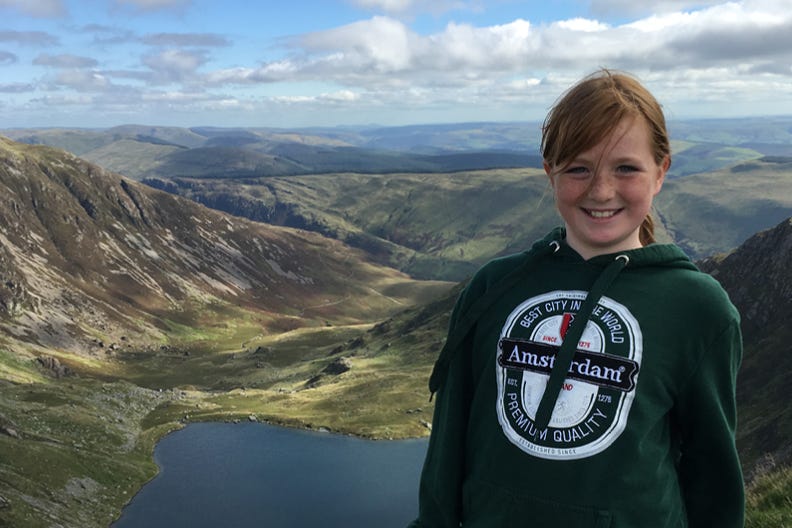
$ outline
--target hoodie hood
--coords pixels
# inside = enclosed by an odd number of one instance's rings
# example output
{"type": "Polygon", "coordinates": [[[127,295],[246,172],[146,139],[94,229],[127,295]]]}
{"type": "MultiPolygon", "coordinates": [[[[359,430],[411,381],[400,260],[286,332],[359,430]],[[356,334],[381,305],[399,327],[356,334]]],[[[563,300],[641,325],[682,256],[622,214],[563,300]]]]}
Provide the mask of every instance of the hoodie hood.
{"type": "Polygon", "coordinates": [[[548,244],[555,242],[559,243],[559,249],[552,257],[566,259],[604,267],[614,260],[618,255],[626,255],[629,259],[629,267],[634,268],[653,266],[688,269],[693,271],[698,269],[686,254],[677,246],[673,244],[661,244],[655,243],[641,248],[606,254],[598,255],[586,261],[573,249],[566,242],[566,231],[564,227],[556,227],[544,237],[533,244],[531,250],[535,251],[548,244]]]}
{"type": "MultiPolygon", "coordinates": [[[[546,258],[564,260],[602,268],[604,276],[597,286],[596,297],[588,306],[589,315],[580,312],[584,321],[578,327],[585,327],[585,322],[599,299],[624,268],[660,267],[698,270],[683,250],[672,244],[654,244],[641,248],[616,253],[599,255],[588,260],[584,259],[566,243],[566,231],[564,227],[556,227],[545,236],[534,243],[531,248],[517,255],[513,269],[473,302],[450,329],[448,337],[434,366],[429,382],[430,400],[446,378],[449,365],[455,350],[459,347],[478,320],[502,295],[525,277],[533,266],[546,258]]],[[[549,421],[551,412],[559,393],[549,396],[552,390],[548,394],[547,398],[543,397],[543,417],[549,421]]],[[[560,387],[564,378],[559,372],[553,379],[554,384],[560,387]]],[[[565,355],[570,363],[574,355],[574,351],[566,350],[565,355]]]]}

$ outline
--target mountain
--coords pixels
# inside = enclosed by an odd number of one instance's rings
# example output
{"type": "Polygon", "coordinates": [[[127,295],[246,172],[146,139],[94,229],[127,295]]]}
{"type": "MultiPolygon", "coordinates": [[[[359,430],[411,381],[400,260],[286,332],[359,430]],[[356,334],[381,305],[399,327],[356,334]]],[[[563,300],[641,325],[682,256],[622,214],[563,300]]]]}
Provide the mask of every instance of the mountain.
{"type": "MultiPolygon", "coordinates": [[[[104,129],[13,129],[2,132],[20,142],[60,147],[132,179],[186,177],[254,177],[351,171],[365,173],[421,172],[426,173],[502,168],[542,167],[539,152],[541,124],[534,122],[487,123],[482,122],[379,127],[321,127],[295,129],[198,127],[188,128],[127,125],[104,129]]],[[[670,180],[719,169],[768,156],[792,156],[789,130],[792,118],[764,118],[673,121],[669,123],[674,161],[669,172],[670,180]]]]}
{"type": "Polygon", "coordinates": [[[93,335],[108,339],[127,332],[155,338],[163,333],[161,319],[171,318],[186,324],[198,324],[198,308],[210,311],[224,304],[248,307],[260,312],[266,326],[276,326],[291,317],[296,325],[320,324],[327,318],[337,321],[357,320],[365,308],[367,318],[384,313],[406,300],[371,285],[412,281],[397,272],[368,265],[363,254],[313,233],[268,226],[228,216],[112,174],[61,151],[43,147],[31,147],[0,138],[0,221],[4,227],[0,242],[0,321],[4,330],[22,340],[73,350],[93,335]],[[194,314],[184,308],[194,304],[194,314]]]}
{"type": "Polygon", "coordinates": [[[738,388],[740,445],[744,460],[751,466],[758,463],[763,467],[769,464],[782,466],[792,463],[792,448],[788,442],[792,432],[792,411],[788,404],[788,375],[792,370],[792,326],[788,323],[792,317],[792,237],[792,217],[774,227],[752,236],[733,252],[724,257],[706,259],[700,263],[701,268],[715,277],[725,288],[741,314],[745,346],[744,360],[740,371],[738,388]]]}

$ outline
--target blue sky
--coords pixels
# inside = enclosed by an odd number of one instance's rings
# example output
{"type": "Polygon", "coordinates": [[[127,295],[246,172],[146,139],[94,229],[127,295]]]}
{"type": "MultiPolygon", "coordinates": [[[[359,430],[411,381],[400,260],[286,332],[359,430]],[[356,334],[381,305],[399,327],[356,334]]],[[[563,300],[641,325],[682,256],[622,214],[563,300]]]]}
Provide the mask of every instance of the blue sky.
{"type": "Polygon", "coordinates": [[[393,125],[469,121],[539,121],[559,94],[578,78],[602,66],[633,72],[653,90],[671,118],[792,114],[792,11],[789,0],[698,1],[676,0],[291,0],[0,0],[0,127],[107,127],[128,123],[171,126],[264,126],[287,127],[369,124],[393,125]]]}

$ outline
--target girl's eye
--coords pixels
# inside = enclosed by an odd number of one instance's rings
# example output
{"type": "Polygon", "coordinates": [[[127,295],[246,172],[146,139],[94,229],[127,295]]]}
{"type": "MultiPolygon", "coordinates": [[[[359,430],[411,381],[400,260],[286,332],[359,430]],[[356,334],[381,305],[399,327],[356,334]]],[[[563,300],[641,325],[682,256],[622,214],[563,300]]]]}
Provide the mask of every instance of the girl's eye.
{"type": "Polygon", "coordinates": [[[617,172],[622,173],[631,173],[636,172],[639,170],[637,167],[630,165],[622,165],[617,168],[617,172]]]}
{"type": "Polygon", "coordinates": [[[583,166],[571,166],[565,170],[565,173],[572,176],[576,176],[580,177],[585,176],[589,173],[588,172],[587,168],[583,166]]]}

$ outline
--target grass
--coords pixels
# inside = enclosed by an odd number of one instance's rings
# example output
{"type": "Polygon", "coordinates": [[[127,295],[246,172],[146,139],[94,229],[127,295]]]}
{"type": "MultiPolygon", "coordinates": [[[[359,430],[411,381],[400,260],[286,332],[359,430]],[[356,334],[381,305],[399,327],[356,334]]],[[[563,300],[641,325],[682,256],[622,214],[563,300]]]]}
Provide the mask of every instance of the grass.
{"type": "Polygon", "coordinates": [[[758,477],[747,489],[747,511],[746,528],[792,528],[792,468],[787,467],[774,470],[758,477]]]}
{"type": "Polygon", "coordinates": [[[0,435],[0,493],[9,505],[0,510],[0,526],[29,527],[58,525],[79,527],[106,526],[117,516],[120,507],[148,480],[156,474],[156,466],[151,458],[152,442],[139,442],[139,420],[164,396],[123,382],[107,383],[92,379],[70,379],[66,380],[5,385],[0,396],[0,413],[7,429],[15,431],[18,436],[0,435]]]}

